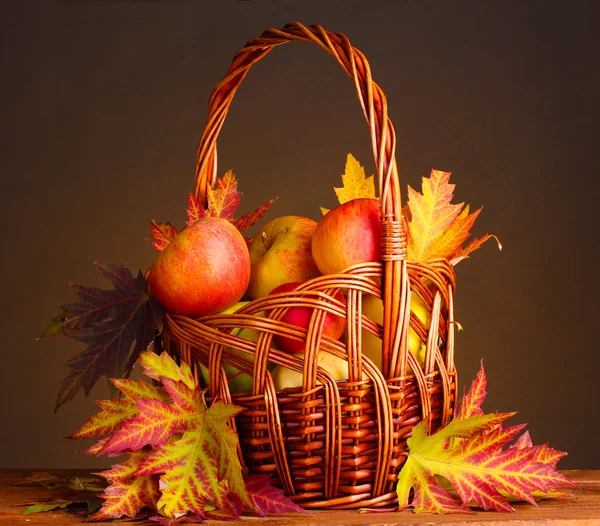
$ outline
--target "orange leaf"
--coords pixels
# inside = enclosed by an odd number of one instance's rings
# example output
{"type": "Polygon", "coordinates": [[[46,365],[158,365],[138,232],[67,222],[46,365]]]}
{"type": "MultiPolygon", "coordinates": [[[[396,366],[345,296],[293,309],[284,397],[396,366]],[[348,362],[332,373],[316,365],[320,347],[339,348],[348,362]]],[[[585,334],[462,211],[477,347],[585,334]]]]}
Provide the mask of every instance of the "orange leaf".
{"type": "Polygon", "coordinates": [[[480,238],[476,238],[471,241],[467,246],[458,250],[453,256],[451,262],[454,266],[460,261],[468,257],[470,253],[476,250],[482,246],[485,242],[491,238],[495,238],[499,250],[502,250],[502,245],[498,238],[494,235],[490,234],[486,234],[480,238]]]}
{"type": "Polygon", "coordinates": [[[188,226],[197,221],[207,216],[206,212],[197,198],[191,193],[189,193],[188,198],[188,207],[186,211],[188,218],[187,224],[188,226]]]}
{"type": "Polygon", "coordinates": [[[149,240],[154,248],[159,252],[165,249],[177,234],[177,229],[169,223],[161,223],[151,220],[150,230],[153,240],[149,240]]]}
{"type": "Polygon", "coordinates": [[[417,192],[409,186],[406,218],[408,226],[408,259],[421,262],[436,258],[445,258],[456,264],[478,248],[492,236],[487,235],[470,243],[466,248],[462,248],[463,243],[469,238],[471,229],[481,209],[469,214],[470,209],[469,205],[451,203],[453,196],[455,185],[449,183],[451,173],[436,170],[432,170],[429,178],[422,177],[422,193],[417,192]]]}
{"type": "Polygon", "coordinates": [[[207,193],[207,198],[208,204],[207,215],[214,217],[220,217],[229,220],[233,219],[233,216],[240,202],[240,195],[237,189],[237,181],[233,172],[230,169],[223,177],[218,179],[216,189],[208,186],[207,193]]]}
{"type": "Polygon", "coordinates": [[[229,221],[241,232],[254,225],[258,220],[262,218],[270,206],[277,199],[272,199],[265,203],[254,211],[234,220],[234,215],[241,200],[241,195],[237,189],[238,182],[233,171],[230,170],[222,177],[217,180],[216,188],[209,187],[207,190],[207,199],[208,205],[205,211],[200,202],[194,195],[190,193],[188,199],[188,207],[186,211],[188,216],[187,226],[207,216],[224,218],[229,221]]]}
{"type": "Polygon", "coordinates": [[[254,225],[266,212],[270,206],[270,205],[274,203],[276,199],[271,199],[252,212],[245,215],[239,218],[231,220],[232,224],[241,232],[254,225]]]}

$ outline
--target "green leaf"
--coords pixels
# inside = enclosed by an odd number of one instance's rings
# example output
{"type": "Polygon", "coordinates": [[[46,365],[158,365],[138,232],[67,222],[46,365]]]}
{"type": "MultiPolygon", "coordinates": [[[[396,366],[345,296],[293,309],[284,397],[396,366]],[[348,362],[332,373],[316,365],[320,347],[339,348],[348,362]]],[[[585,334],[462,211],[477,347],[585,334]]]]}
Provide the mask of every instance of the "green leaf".
{"type": "Polygon", "coordinates": [[[45,503],[38,503],[31,506],[26,509],[23,513],[24,515],[37,513],[50,511],[59,508],[64,508],[72,504],[72,501],[62,500],[55,500],[45,503]]]}

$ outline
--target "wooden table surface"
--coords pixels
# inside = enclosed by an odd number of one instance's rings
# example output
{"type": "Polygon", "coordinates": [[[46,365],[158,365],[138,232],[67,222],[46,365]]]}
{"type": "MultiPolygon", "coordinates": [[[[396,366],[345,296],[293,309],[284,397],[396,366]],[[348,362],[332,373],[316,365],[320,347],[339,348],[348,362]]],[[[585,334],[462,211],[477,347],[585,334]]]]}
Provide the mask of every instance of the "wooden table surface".
{"type": "MultiPolygon", "coordinates": [[[[363,525],[376,526],[439,524],[450,525],[464,525],[485,524],[492,526],[562,525],[589,526],[600,526],[600,471],[565,470],[564,474],[579,485],[579,489],[574,491],[574,498],[566,500],[549,500],[540,502],[538,507],[523,503],[514,504],[515,513],[478,512],[473,515],[438,515],[424,514],[418,515],[408,511],[371,514],[362,514],[355,510],[347,511],[314,511],[309,515],[288,515],[281,517],[275,516],[262,519],[250,516],[234,523],[221,521],[206,521],[207,525],[230,525],[235,524],[242,526],[264,524],[275,526],[363,525]]],[[[32,503],[48,497],[49,490],[40,486],[30,486],[17,484],[33,471],[0,470],[0,524],[49,525],[95,524],[84,521],[85,517],[73,515],[64,510],[23,515],[23,511],[32,503]]],[[[88,475],[86,471],[60,470],[44,470],[59,477],[80,476],[88,475]]],[[[158,524],[150,521],[137,521],[133,524],[158,524]]],[[[98,522],[97,524],[115,524],[115,522],[98,522]]]]}

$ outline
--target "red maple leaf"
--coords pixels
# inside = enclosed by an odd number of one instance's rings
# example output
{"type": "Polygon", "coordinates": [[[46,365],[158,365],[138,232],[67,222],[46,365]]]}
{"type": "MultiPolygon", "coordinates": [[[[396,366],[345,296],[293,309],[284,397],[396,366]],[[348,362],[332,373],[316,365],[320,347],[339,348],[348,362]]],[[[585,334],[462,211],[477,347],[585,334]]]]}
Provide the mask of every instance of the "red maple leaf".
{"type": "MultiPolygon", "coordinates": [[[[187,226],[205,217],[219,217],[228,220],[241,232],[253,226],[266,212],[275,199],[270,200],[253,211],[238,218],[233,218],[241,200],[241,195],[237,189],[238,182],[232,170],[217,180],[216,188],[208,187],[207,192],[207,207],[203,207],[199,200],[191,192],[188,196],[188,205],[186,211],[188,217],[187,226]]],[[[168,223],[159,223],[151,221],[151,244],[159,251],[164,250],[177,233],[176,229],[168,223]]]]}
{"type": "Polygon", "coordinates": [[[408,506],[410,490],[414,488],[414,495],[410,504],[415,512],[446,513],[469,512],[469,506],[478,506],[486,510],[513,511],[508,500],[521,500],[535,504],[536,499],[565,495],[563,489],[576,486],[563,475],[556,471],[556,463],[565,453],[553,450],[547,446],[532,446],[528,435],[523,435],[510,447],[505,447],[515,440],[526,425],[519,425],[503,428],[501,424],[516,413],[503,413],[483,414],[481,407],[485,394],[486,379],[483,364],[471,389],[463,398],[456,418],[443,428],[429,436],[426,422],[418,423],[407,442],[409,450],[408,458],[399,475],[397,490],[400,510],[408,506]]]}

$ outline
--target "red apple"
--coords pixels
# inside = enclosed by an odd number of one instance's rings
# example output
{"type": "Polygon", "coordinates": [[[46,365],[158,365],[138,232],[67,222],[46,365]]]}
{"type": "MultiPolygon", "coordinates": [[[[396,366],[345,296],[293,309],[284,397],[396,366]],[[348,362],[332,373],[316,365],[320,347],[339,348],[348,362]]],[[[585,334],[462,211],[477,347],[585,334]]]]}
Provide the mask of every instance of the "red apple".
{"type": "Polygon", "coordinates": [[[178,234],[164,250],[159,253],[151,267],[148,279],[151,293],[168,312],[192,317],[196,317],[217,313],[234,305],[245,293],[250,277],[250,257],[246,243],[240,232],[227,220],[214,217],[206,217],[187,227],[178,234]]]}
{"type": "Polygon", "coordinates": [[[380,257],[381,225],[380,206],[378,199],[368,198],[359,198],[347,202],[329,211],[317,224],[312,241],[312,255],[320,271],[324,274],[333,274],[338,273],[353,265],[360,263],[379,261],[380,257]]]}
{"type": "MultiPolygon", "coordinates": [[[[307,329],[313,313],[313,309],[308,307],[290,307],[280,321],[303,328],[307,329]]],[[[345,330],[346,324],[346,319],[327,312],[323,325],[323,334],[334,339],[339,339],[345,330]]],[[[277,339],[279,348],[290,353],[303,353],[305,350],[305,343],[287,337],[279,336],[277,339]]],[[[284,283],[272,290],[271,295],[295,290],[300,285],[305,281],[284,283]]],[[[339,290],[335,297],[339,301],[345,304],[345,298],[339,290]]]]}

